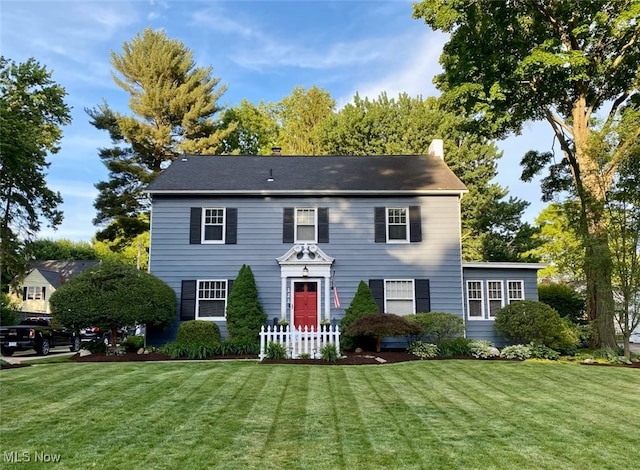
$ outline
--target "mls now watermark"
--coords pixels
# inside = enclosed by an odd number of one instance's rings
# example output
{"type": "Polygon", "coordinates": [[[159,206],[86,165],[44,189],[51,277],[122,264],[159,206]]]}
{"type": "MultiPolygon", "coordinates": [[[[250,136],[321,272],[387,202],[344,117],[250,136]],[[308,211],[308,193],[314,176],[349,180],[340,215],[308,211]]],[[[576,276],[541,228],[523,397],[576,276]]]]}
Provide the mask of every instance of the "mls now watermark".
{"type": "Polygon", "coordinates": [[[61,459],[61,454],[52,454],[41,451],[37,451],[33,452],[29,451],[9,451],[11,452],[4,451],[3,458],[4,463],[14,464],[34,462],[41,463],[59,463],[61,459]]]}

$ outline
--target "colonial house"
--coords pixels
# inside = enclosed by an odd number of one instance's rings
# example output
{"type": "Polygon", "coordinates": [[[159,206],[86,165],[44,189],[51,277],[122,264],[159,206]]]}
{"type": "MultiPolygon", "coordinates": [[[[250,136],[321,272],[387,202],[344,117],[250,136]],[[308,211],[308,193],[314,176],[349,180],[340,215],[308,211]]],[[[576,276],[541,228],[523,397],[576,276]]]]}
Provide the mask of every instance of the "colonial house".
{"type": "Polygon", "coordinates": [[[195,319],[214,321],[227,336],[225,317],[226,302],[233,280],[244,263],[252,268],[261,301],[271,324],[284,319],[297,328],[318,327],[325,322],[337,322],[343,317],[360,281],[368,282],[381,312],[405,315],[431,311],[450,312],[464,317],[467,336],[500,342],[492,328],[495,311],[510,302],[526,298],[537,299],[536,274],[539,264],[501,263],[462,263],[461,254],[460,202],[467,189],[444,162],[442,141],[433,141],[427,156],[185,156],[173,162],[146,190],[152,200],[151,236],[149,270],[176,290],[180,310],[172,327],[148,332],[152,344],[174,340],[179,322],[195,319]]]}
{"type": "Polygon", "coordinates": [[[50,296],[63,284],[74,276],[99,263],[97,260],[47,260],[45,261],[38,261],[32,264],[28,273],[17,289],[18,294],[12,300],[19,305],[23,316],[45,316],[51,313],[49,302],[50,296]]]}

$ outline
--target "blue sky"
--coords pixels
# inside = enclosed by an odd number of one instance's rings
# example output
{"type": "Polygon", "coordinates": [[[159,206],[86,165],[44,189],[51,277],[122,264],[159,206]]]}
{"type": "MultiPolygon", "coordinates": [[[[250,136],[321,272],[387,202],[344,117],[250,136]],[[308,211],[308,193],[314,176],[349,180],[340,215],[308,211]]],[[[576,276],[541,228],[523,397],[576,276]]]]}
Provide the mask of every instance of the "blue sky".
{"type": "MultiPolygon", "coordinates": [[[[355,93],[375,98],[384,90],[390,97],[404,91],[413,96],[438,96],[431,79],[441,70],[437,59],[448,36],[430,30],[421,20],[412,19],[412,2],[403,0],[335,1],[164,1],[160,0],[62,1],[5,0],[0,3],[0,54],[19,63],[33,57],[53,72],[53,80],[65,87],[68,94],[66,101],[72,108],[73,123],[65,128],[60,152],[52,156],[47,180],[50,187],[62,193],[64,221],[57,231],[45,228],[39,237],[90,241],[96,230],[91,221],[95,215],[93,202],[97,194],[94,184],[108,177],[98,157],[98,148],[110,146],[108,136],[92,127],[84,110],[98,105],[105,99],[113,109],[128,113],[128,96],[111,80],[110,51],[121,52],[123,41],[129,41],[143,28],[164,29],[170,38],[180,40],[193,51],[198,66],[213,66],[213,74],[229,87],[221,102],[232,107],[246,97],[252,103],[277,101],[290,94],[295,86],[317,86],[327,90],[340,107],[351,101],[355,93]]],[[[532,202],[524,218],[531,222],[544,206],[540,201],[540,190],[537,182],[527,184],[519,181],[519,159],[529,149],[552,150],[551,132],[545,124],[531,124],[521,134],[498,143],[504,154],[499,166],[498,183],[509,188],[511,195],[532,202]]]]}

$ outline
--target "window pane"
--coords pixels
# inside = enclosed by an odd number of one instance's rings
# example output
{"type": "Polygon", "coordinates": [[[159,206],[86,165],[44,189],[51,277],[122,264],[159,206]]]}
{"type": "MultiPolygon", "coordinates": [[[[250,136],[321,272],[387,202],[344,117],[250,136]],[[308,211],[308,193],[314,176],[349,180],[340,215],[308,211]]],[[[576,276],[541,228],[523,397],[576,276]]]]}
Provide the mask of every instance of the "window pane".
{"type": "Polygon", "coordinates": [[[308,208],[306,209],[296,209],[296,241],[316,241],[316,208],[308,208]]]}
{"type": "Polygon", "coordinates": [[[482,317],[482,302],[479,300],[470,300],[469,303],[469,316],[472,317],[482,317]]]}
{"type": "Polygon", "coordinates": [[[220,208],[213,209],[209,208],[204,210],[204,240],[209,241],[223,241],[224,214],[224,209],[220,208]]]}
{"type": "Polygon", "coordinates": [[[218,226],[210,225],[209,226],[205,226],[205,240],[222,240],[222,226],[218,226]]]}
{"type": "Polygon", "coordinates": [[[387,218],[388,240],[407,240],[407,208],[387,208],[387,218]]]}
{"type": "Polygon", "coordinates": [[[389,227],[389,239],[392,240],[406,240],[407,237],[406,232],[406,226],[402,225],[403,226],[391,225],[389,227]]]}
{"type": "Polygon", "coordinates": [[[523,290],[523,286],[522,281],[508,281],[508,289],[509,301],[516,301],[524,299],[523,290]]]}
{"type": "Polygon", "coordinates": [[[489,316],[491,317],[495,317],[496,313],[502,308],[502,302],[500,301],[494,300],[490,300],[489,303],[489,316]]]}
{"type": "Polygon", "coordinates": [[[199,306],[198,317],[225,317],[225,302],[222,300],[208,300],[206,301],[200,301],[199,306]]]}
{"type": "Polygon", "coordinates": [[[398,315],[402,315],[413,314],[413,300],[387,300],[387,304],[386,313],[389,313],[398,315]]]}
{"type": "Polygon", "coordinates": [[[298,233],[297,231],[298,236],[297,237],[299,241],[311,241],[315,240],[315,227],[313,226],[298,226],[298,233]]]}

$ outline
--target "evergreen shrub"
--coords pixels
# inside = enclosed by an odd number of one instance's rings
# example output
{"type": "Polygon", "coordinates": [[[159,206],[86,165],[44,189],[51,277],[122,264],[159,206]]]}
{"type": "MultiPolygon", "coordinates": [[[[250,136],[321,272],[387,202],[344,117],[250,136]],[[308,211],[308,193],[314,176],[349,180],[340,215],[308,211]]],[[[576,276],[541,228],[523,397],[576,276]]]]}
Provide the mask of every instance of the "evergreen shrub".
{"type": "Polygon", "coordinates": [[[181,346],[196,345],[202,345],[212,347],[220,343],[220,331],[218,325],[211,321],[197,320],[191,320],[181,323],[179,327],[176,338],[176,343],[181,346]]]}
{"type": "Polygon", "coordinates": [[[422,335],[426,341],[438,344],[442,341],[452,339],[464,334],[464,326],[462,317],[453,313],[441,312],[430,312],[426,313],[417,313],[416,315],[407,317],[410,321],[420,326],[422,335]]]}

